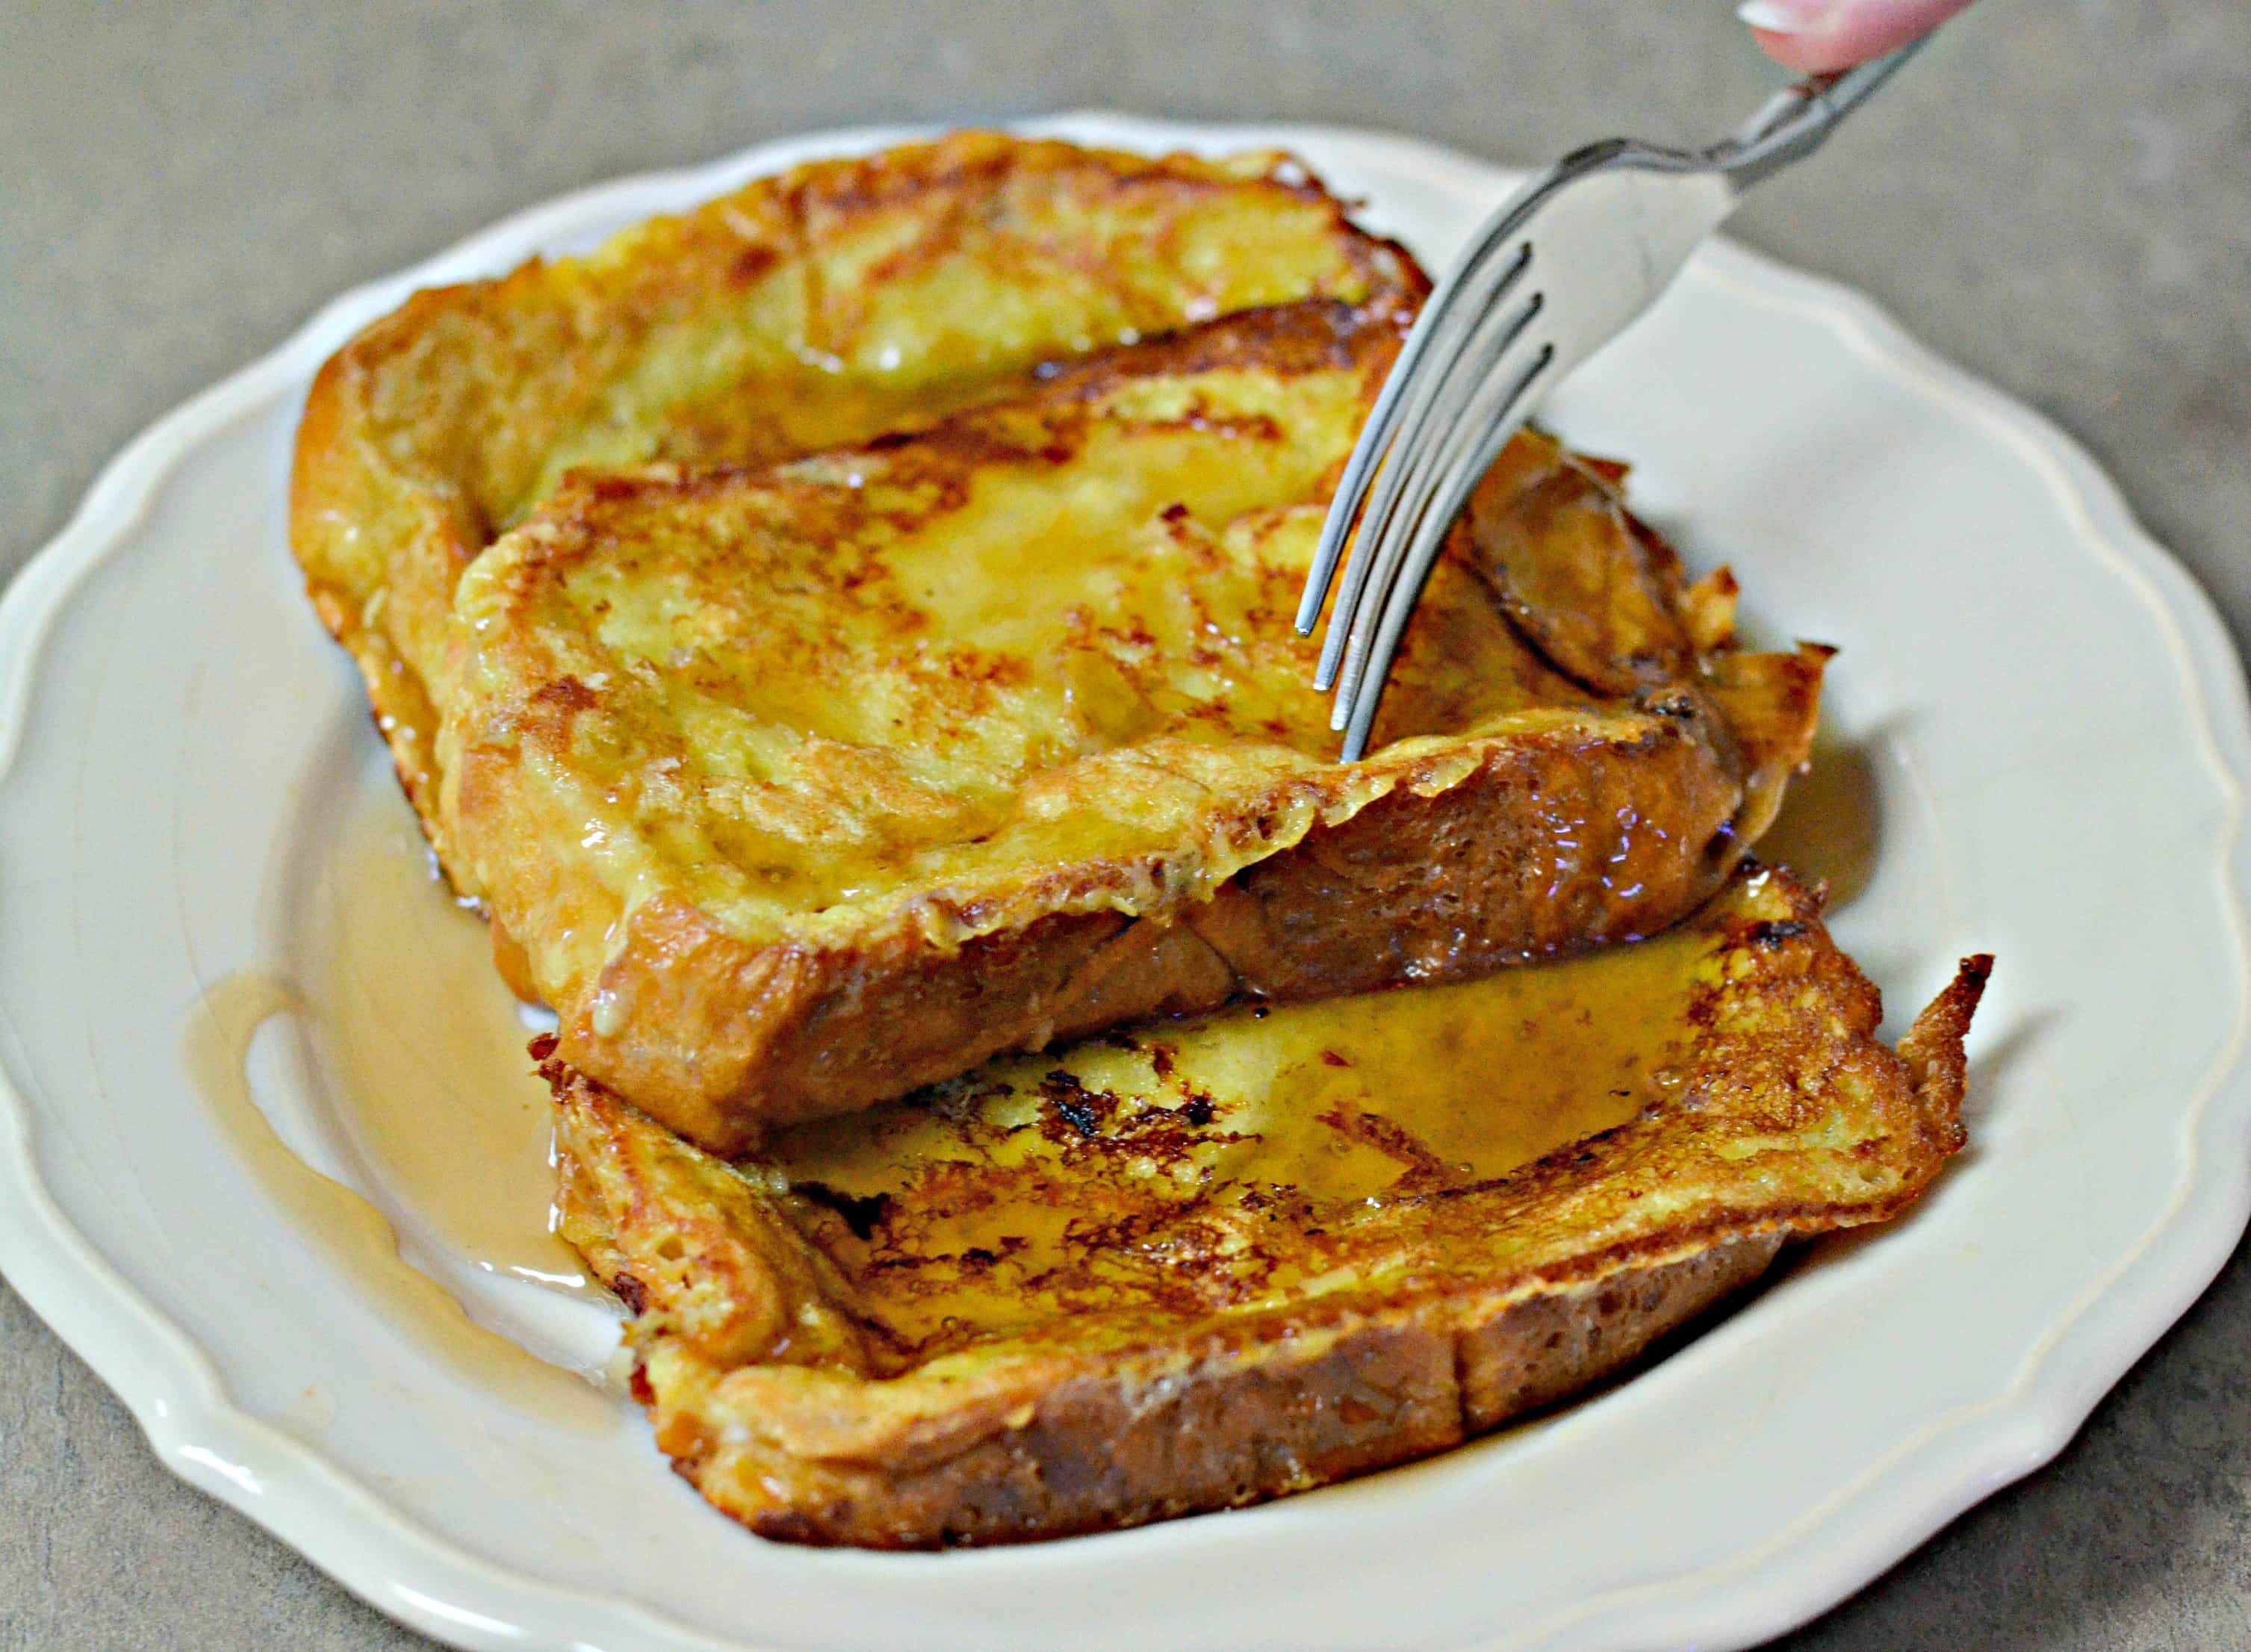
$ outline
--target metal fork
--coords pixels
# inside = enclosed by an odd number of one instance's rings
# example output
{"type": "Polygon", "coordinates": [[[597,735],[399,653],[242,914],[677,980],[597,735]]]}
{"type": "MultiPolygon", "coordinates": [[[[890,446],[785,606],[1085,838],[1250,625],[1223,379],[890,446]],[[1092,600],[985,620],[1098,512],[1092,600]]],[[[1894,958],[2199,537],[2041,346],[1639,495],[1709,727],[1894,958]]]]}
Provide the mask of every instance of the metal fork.
{"type": "Polygon", "coordinates": [[[1331,728],[1345,732],[1342,761],[1363,755],[1391,660],[1448,530],[1474,485],[1527,417],[1536,399],[1645,312],[1752,185],[1815,150],[1836,126],[1925,44],[1929,35],[1843,73],[1813,77],[1777,93],[1731,136],[1698,153],[1613,138],[1578,150],[1530,181],[1485,225],[1420,313],[1347,463],[1326,522],[1295,623],[1299,634],[1311,636],[1349,536],[1354,548],[1326,635],[1314,683],[1337,691],[1331,728]]]}

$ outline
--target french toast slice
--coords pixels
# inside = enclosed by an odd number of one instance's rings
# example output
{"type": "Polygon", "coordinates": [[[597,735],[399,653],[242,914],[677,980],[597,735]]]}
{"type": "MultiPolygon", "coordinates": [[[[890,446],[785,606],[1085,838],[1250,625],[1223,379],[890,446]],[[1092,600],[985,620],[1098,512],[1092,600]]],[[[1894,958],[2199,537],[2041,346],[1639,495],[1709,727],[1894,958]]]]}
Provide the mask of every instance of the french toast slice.
{"type": "Polygon", "coordinates": [[[1278,154],[1156,159],[973,131],[765,178],[686,215],[645,223],[585,255],[533,263],[502,279],[421,292],[340,349],[313,384],[297,441],[291,499],[291,540],[320,616],[359,665],[403,785],[457,888],[474,895],[453,859],[436,809],[435,727],[460,639],[452,630],[451,598],[461,570],[551,489],[566,469],[647,462],[770,462],[925,424],[946,410],[1008,392],[1037,363],[1256,307],[1306,298],[1419,297],[1427,283],[1406,253],[1360,231],[1301,166],[1278,154]]]}
{"type": "Polygon", "coordinates": [[[563,1232],[632,1310],[627,1336],[658,1445],[714,1504],[769,1538],[890,1548],[1017,1541],[1119,1526],[1264,1499],[1441,1450],[1624,1368],[1658,1339],[1759,1275],[1785,1241],[1891,1219],[1916,1199],[1962,1144],[1963,1042],[1991,960],[1972,957],[1894,1052],[1876,1040],[1880,995],[1826,937],[1815,898],[1780,872],[1745,867],[1699,915],[1652,941],[1467,982],[1293,1007],[1250,1007],[1001,1062],[881,1109],[774,1132],[756,1156],[731,1165],[683,1142],[535,1045],[557,1096],[563,1232]]]}
{"type": "Polygon", "coordinates": [[[1234,316],[1053,372],[1035,397],[957,414],[924,432],[768,469],[662,467],[576,477],[463,577],[456,612],[474,642],[442,726],[445,829],[533,992],[558,1011],[564,1060],[710,1150],[740,1152],[764,1126],[852,1109],[958,1074],[993,1054],[1250,994],[1299,1000],[1470,974],[1655,932],[1703,901],[1761,829],[1811,738],[1824,650],[1756,656],[1735,650],[1726,577],[1686,591],[1672,553],[1626,515],[1612,474],[1528,434],[1485,478],[1407,632],[1368,758],[1341,765],[1292,613],[1332,485],[1408,323],[1404,307],[1311,301],[1234,316]]]}

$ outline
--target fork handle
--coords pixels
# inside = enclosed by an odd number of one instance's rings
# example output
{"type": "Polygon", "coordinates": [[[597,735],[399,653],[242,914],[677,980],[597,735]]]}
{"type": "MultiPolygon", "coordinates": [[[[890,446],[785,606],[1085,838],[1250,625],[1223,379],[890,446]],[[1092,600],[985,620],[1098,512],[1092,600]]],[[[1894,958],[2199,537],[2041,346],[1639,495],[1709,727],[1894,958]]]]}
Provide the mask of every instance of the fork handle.
{"type": "Polygon", "coordinates": [[[1890,52],[1847,70],[1810,77],[1775,94],[1730,137],[1707,152],[1707,158],[1725,172],[1739,193],[1817,149],[1837,126],[1933,38],[1927,32],[1890,52]]]}

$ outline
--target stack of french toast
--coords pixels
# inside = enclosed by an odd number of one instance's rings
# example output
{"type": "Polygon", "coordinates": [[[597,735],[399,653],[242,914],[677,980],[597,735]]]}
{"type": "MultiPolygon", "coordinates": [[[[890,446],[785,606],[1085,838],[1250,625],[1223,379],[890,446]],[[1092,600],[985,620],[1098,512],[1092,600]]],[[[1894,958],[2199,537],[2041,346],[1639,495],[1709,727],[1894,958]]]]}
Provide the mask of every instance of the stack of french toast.
{"type": "Polygon", "coordinates": [[[483,910],[509,985],[558,1019],[533,1052],[554,1089],[563,1231],[618,1296],[657,1444],[716,1505],[772,1538],[895,1547],[1042,1538],[1252,1502],[1437,1451],[1610,1375],[1762,1272],[1786,1241],[1895,1216],[1962,1144],[1963,1040],[1987,965],[1973,958],[1894,1051],[1878,1041],[1879,996],[1822,929],[1819,895],[1747,856],[1811,749],[1825,649],[1743,650],[1726,570],[1693,581],[1625,505],[1623,467],[1521,435],[1475,491],[1406,634],[1368,758],[1343,765],[1292,615],[1333,484],[1428,284],[1286,156],[1152,158],[976,133],[801,169],[504,279],[420,294],[339,350],[313,386],[296,453],[291,532],[315,608],[359,665],[405,789],[455,892],[483,910]]]}

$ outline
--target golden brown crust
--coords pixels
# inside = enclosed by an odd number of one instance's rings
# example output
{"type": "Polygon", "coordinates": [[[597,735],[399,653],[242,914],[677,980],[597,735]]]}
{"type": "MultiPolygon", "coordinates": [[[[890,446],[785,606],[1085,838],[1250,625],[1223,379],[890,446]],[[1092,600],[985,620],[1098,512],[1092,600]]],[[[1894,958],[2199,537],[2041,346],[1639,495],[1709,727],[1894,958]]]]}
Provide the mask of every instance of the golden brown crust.
{"type": "Polygon", "coordinates": [[[1106,1530],[1266,1500],[1443,1451],[1623,1372],[1659,1340],[1760,1275],[1783,1243],[1777,1234],[1735,1240],[1681,1261],[1626,1270],[1606,1281],[1509,1303],[1450,1331],[1417,1322],[1362,1324],[1326,1337],[1282,1337],[1253,1351],[1222,1341],[1156,1372],[1104,1370],[1070,1376],[1032,1394],[1005,1427],[989,1429],[957,1454],[910,1467],[845,1461],[817,1463],[731,1447],[699,1430],[675,1468],[717,1504],[739,1516],[742,1485],[751,1477],[780,1477],[794,1494],[787,1506],[759,1505],[745,1521],[760,1537],[815,1545],[893,1548],[1021,1542],[1106,1530]]]}
{"type": "Polygon", "coordinates": [[[1742,798],[1697,742],[1662,725],[1605,738],[1598,732],[1495,743],[1475,753],[1476,768],[1430,796],[1406,782],[1334,827],[1319,828],[1225,882],[1209,902],[1172,917],[1127,916],[1115,911],[1050,913],[949,946],[909,928],[862,945],[753,947],[724,935],[701,914],[668,900],[650,901],[623,923],[624,944],[605,968],[600,986],[621,1030],[604,1036],[584,1008],[563,1022],[565,1057],[697,1143],[725,1154],[747,1151],[764,1129],[854,1109],[956,1074],[987,1057],[1165,1015],[1207,1012],[1245,994],[1290,1003],[1490,971],[1654,934],[1716,888],[1733,863],[1732,819],[1742,798]],[[1723,846],[1710,854],[1681,851],[1680,840],[1723,846]],[[1635,831],[1654,818],[1671,832],[1635,831]]]}
{"type": "Polygon", "coordinates": [[[1244,315],[1070,368],[1034,397],[949,418],[927,433],[772,470],[657,471],[582,479],[495,549],[461,589],[460,614],[480,644],[447,717],[448,833],[560,1020],[564,1059],[714,1151],[739,1151],[765,1127],[865,1106],[1004,1050],[1251,993],[1286,1001],[1460,976],[1653,933],[1716,888],[1811,741],[1821,656],[1749,657],[1690,640],[1677,565],[1596,469],[1527,434],[1490,473],[1407,632],[1371,757],[1343,766],[1290,617],[1328,482],[1398,345],[1400,311],[1309,303],[1244,315]]]}
{"type": "Polygon", "coordinates": [[[1310,296],[1419,295],[1424,281],[1405,253],[1355,229],[1317,182],[1279,155],[1153,159],[971,131],[864,158],[817,162],[750,185],[690,213],[637,226],[587,256],[532,263],[502,279],[421,292],[337,351],[314,382],[299,435],[291,492],[291,537],[316,610],[360,667],[405,788],[459,884],[436,808],[438,715],[461,646],[450,621],[454,584],[493,538],[548,494],[567,467],[649,461],[765,463],[927,423],[948,410],[1008,392],[1035,363],[1238,310],[1310,296]]]}
{"type": "Polygon", "coordinates": [[[1756,1275],[1788,1238],[1888,1220],[1919,1197],[1961,1142],[1962,1040],[1991,960],[1972,959],[1894,1054],[1874,1040],[1878,995],[1822,932],[1811,896],[1768,872],[1743,874],[1701,915],[1659,941],[1465,985],[1268,1013],[1241,1009],[1198,1025],[998,1064],[921,1100],[777,1137],[762,1156],[732,1169],[687,1145],[555,1061],[565,1231],[636,1310],[631,1334],[659,1444],[719,1507],[772,1538],[888,1547],[1024,1540],[1270,1497],[1436,1450],[1596,1381],[1756,1275]]]}

